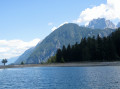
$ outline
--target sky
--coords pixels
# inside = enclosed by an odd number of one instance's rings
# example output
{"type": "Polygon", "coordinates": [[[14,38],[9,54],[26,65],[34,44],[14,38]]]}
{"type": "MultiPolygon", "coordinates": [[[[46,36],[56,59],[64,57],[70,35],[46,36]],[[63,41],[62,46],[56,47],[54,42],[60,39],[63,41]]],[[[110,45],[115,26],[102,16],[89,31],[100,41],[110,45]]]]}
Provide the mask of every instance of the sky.
{"type": "Polygon", "coordinates": [[[76,23],[80,25],[87,24],[88,24],[90,20],[98,18],[104,18],[109,19],[115,23],[115,24],[119,22],[120,18],[120,9],[119,4],[120,0],[0,0],[0,59],[6,58],[10,58],[12,57],[21,55],[24,51],[31,47],[35,46],[38,42],[40,42],[47,36],[57,28],[66,23],[76,23]]]}

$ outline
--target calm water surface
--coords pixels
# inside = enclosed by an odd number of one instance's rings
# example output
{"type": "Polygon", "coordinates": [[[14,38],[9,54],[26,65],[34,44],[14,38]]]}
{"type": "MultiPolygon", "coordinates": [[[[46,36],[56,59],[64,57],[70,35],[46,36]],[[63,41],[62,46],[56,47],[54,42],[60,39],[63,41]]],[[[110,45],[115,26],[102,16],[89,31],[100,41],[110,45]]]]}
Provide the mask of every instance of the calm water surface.
{"type": "Polygon", "coordinates": [[[120,67],[118,66],[108,66],[104,67],[44,67],[26,68],[18,68],[4,69],[0,69],[0,89],[120,89],[120,67]]]}

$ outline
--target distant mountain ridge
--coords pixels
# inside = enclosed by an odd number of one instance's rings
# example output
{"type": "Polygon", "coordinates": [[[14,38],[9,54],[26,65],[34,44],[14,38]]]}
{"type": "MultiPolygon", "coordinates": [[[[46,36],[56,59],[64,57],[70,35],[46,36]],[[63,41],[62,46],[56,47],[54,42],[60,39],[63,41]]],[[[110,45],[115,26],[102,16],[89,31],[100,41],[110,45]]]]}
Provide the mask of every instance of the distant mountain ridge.
{"type": "Polygon", "coordinates": [[[115,24],[114,24],[109,20],[104,19],[106,18],[97,18],[99,19],[94,19],[91,21],[89,23],[87,27],[94,29],[104,29],[108,28],[115,29],[116,28],[115,24]]]}
{"type": "Polygon", "coordinates": [[[25,63],[30,64],[37,64],[42,62],[46,62],[49,57],[53,56],[56,52],[56,51],[58,48],[62,48],[63,45],[67,46],[69,44],[73,45],[74,44],[77,42],[79,43],[80,42],[82,38],[92,36],[97,36],[98,34],[102,37],[104,36],[108,36],[110,33],[114,31],[114,29],[103,29],[105,30],[97,29],[93,29],[85,27],[81,27],[76,24],[70,23],[69,24],[65,24],[54,31],[49,35],[40,43],[29,53],[29,56],[28,54],[26,58],[25,54],[26,56],[28,49],[23,55],[22,53],[22,57],[19,57],[19,63],[24,60],[25,63]]]}

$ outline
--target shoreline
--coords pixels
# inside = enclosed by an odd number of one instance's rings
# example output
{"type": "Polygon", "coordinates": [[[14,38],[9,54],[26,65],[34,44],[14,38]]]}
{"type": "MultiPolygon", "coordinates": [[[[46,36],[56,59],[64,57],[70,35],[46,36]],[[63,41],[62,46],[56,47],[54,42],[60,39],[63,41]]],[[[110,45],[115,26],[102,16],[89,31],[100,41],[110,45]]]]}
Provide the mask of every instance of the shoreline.
{"type": "Polygon", "coordinates": [[[87,67],[100,66],[120,66],[120,61],[115,61],[113,62],[79,62],[65,63],[56,63],[42,64],[32,64],[18,65],[12,65],[0,66],[0,69],[9,68],[18,68],[31,67],[87,67]]]}

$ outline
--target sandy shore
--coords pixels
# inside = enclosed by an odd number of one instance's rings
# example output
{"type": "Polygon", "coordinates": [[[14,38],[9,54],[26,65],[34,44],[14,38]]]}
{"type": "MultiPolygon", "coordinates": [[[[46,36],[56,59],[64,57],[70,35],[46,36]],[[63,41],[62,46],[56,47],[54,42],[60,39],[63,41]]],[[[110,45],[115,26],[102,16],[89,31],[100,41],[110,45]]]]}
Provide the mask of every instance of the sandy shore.
{"type": "Polygon", "coordinates": [[[120,66],[120,61],[116,61],[118,62],[89,62],[75,63],[58,63],[44,64],[33,64],[19,65],[12,65],[0,66],[0,69],[7,68],[17,68],[30,67],[83,67],[96,66],[120,66]]]}

